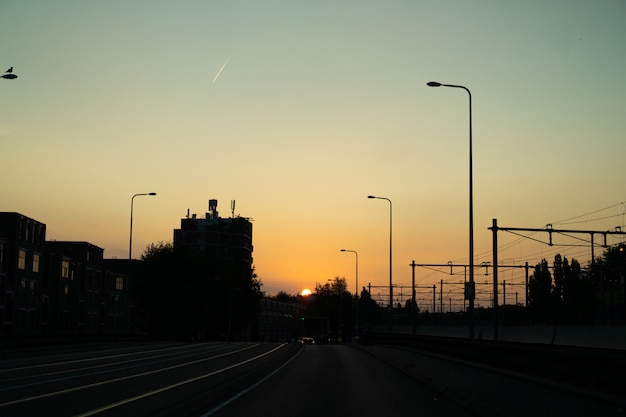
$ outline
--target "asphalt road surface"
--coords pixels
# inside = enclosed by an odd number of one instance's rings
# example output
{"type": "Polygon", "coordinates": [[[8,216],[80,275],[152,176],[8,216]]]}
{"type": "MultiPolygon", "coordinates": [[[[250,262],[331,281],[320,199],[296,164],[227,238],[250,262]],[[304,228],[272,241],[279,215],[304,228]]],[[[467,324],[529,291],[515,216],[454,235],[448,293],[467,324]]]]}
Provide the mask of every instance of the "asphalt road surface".
{"type": "Polygon", "coordinates": [[[386,416],[405,414],[444,417],[469,415],[452,403],[398,370],[360,350],[346,345],[320,345],[233,343],[207,343],[187,345],[154,345],[45,351],[16,355],[3,354],[0,364],[0,416],[178,416],[241,416],[246,415],[277,416],[337,416],[341,415],[386,416]]]}
{"type": "Polygon", "coordinates": [[[301,349],[295,344],[209,343],[186,345],[151,345],[104,349],[87,348],[83,350],[51,354],[41,351],[34,355],[26,356],[5,355],[0,362],[0,416],[187,416],[198,415],[229,397],[243,386],[248,386],[281,365],[301,349]]]}
{"type": "Polygon", "coordinates": [[[294,343],[217,343],[86,346],[0,353],[0,416],[20,417],[53,416],[152,416],[200,417],[271,416],[414,416],[477,416],[592,417],[625,415],[626,403],[622,399],[565,386],[565,381],[543,381],[492,369],[486,369],[434,354],[384,346],[323,345],[301,345],[294,343]]]}
{"type": "Polygon", "coordinates": [[[221,417],[255,415],[279,417],[294,416],[312,417],[327,416],[435,416],[439,417],[454,416],[462,417],[470,415],[426,386],[409,377],[402,372],[385,364],[365,352],[346,345],[305,345],[296,358],[279,371],[266,382],[246,392],[242,392],[231,402],[209,412],[203,415],[221,417]]]}

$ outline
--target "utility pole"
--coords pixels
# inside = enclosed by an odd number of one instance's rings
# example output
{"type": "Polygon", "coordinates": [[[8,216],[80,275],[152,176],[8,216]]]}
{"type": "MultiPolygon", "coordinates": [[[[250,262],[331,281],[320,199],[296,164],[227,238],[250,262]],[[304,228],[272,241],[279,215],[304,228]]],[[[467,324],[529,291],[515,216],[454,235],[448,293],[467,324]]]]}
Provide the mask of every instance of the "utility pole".
{"type": "MultiPolygon", "coordinates": [[[[493,232],[493,261],[494,265],[493,276],[493,323],[494,327],[493,332],[493,339],[495,343],[499,340],[498,315],[498,290],[497,286],[498,280],[498,263],[497,240],[497,233],[493,232]]],[[[496,221],[497,220],[493,219],[493,227],[497,228],[496,221]]]]}
{"type": "Polygon", "coordinates": [[[444,317],[443,306],[443,280],[440,280],[440,307],[441,319],[443,322],[444,317]]]}
{"type": "Polygon", "coordinates": [[[433,314],[436,314],[436,285],[433,284],[433,314]]]}
{"type": "Polygon", "coordinates": [[[415,315],[416,315],[415,309],[416,305],[416,301],[415,278],[415,267],[416,265],[414,259],[410,265],[412,269],[412,299],[410,313],[411,311],[411,315],[412,335],[415,336],[416,334],[416,319],[415,315]]]}

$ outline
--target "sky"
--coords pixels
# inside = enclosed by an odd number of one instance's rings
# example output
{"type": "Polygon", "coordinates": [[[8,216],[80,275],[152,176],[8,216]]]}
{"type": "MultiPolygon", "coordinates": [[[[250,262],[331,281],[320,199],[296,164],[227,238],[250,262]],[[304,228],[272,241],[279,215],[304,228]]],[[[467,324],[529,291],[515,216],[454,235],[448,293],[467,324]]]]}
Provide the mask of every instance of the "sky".
{"type": "MultiPolygon", "coordinates": [[[[392,233],[392,279],[401,300],[410,290],[413,259],[417,264],[468,264],[469,180],[469,95],[461,88],[427,87],[429,81],[466,86],[472,94],[473,211],[475,265],[492,261],[492,218],[502,227],[602,230],[626,229],[626,147],[623,142],[626,131],[626,3],[622,0],[579,1],[353,0],[223,0],[110,0],[105,2],[70,0],[0,0],[0,67],[13,67],[18,79],[0,79],[0,211],[16,211],[47,224],[47,239],[87,241],[104,249],[106,258],[128,257],[130,205],[133,194],[154,192],[158,195],[135,197],[133,213],[133,257],[138,258],[149,243],[170,241],[188,211],[204,217],[210,199],[217,199],[220,217],[231,217],[231,200],[236,201],[234,214],[253,219],[254,267],[268,296],[281,291],[293,294],[343,276],[354,293],[358,266],[359,287],[370,285],[376,298],[388,295],[390,228],[392,233]]],[[[554,236],[555,246],[546,246],[547,233],[498,233],[500,264],[533,265],[558,253],[585,264],[591,256],[588,236],[554,236]]],[[[445,281],[443,299],[456,298],[465,275],[462,268],[419,267],[414,271],[420,297],[431,300],[432,286],[445,281]]],[[[514,268],[501,271],[500,279],[523,283],[523,272],[514,268]]],[[[608,245],[624,241],[624,235],[610,235],[608,245]]],[[[483,279],[483,269],[476,269],[476,280],[483,279]]],[[[511,287],[507,293],[523,292],[522,287],[511,287]]]]}

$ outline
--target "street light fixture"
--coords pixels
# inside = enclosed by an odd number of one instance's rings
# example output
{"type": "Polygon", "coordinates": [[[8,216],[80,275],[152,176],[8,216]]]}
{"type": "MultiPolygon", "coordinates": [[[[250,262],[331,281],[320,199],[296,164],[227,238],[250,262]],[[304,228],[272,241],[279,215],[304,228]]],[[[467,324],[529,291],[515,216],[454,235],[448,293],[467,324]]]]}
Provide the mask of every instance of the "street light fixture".
{"type": "Polygon", "coordinates": [[[130,225],[130,229],[129,250],[129,264],[132,263],[132,243],[133,221],[133,216],[134,198],[140,196],[154,196],[158,195],[154,192],[149,192],[151,193],[141,193],[133,195],[131,199],[131,204],[130,225]]]}
{"type": "Polygon", "coordinates": [[[355,273],[356,280],[355,287],[356,285],[355,296],[356,300],[355,319],[355,335],[358,339],[359,333],[359,296],[358,273],[358,252],[354,250],[342,249],[341,248],[340,252],[350,252],[355,254],[356,260],[356,275],[355,273]]]}
{"type": "Polygon", "coordinates": [[[13,67],[11,67],[4,72],[6,73],[1,76],[0,77],[4,79],[15,79],[19,77],[15,74],[13,74],[13,67]]]}
{"type": "Polygon", "coordinates": [[[388,201],[390,210],[389,215],[389,297],[390,319],[389,330],[392,334],[393,326],[393,314],[394,310],[393,301],[393,295],[392,272],[392,202],[389,198],[370,195],[367,197],[370,199],[379,199],[388,201]]]}
{"type": "Polygon", "coordinates": [[[465,288],[465,298],[469,299],[469,307],[468,309],[470,326],[469,333],[470,340],[474,338],[473,314],[474,314],[474,297],[475,293],[474,288],[474,254],[473,221],[473,171],[472,148],[472,98],[470,90],[464,86],[460,85],[447,84],[431,81],[426,84],[430,87],[444,87],[459,88],[464,90],[468,93],[469,99],[469,267],[470,271],[469,276],[469,288],[465,288]]]}

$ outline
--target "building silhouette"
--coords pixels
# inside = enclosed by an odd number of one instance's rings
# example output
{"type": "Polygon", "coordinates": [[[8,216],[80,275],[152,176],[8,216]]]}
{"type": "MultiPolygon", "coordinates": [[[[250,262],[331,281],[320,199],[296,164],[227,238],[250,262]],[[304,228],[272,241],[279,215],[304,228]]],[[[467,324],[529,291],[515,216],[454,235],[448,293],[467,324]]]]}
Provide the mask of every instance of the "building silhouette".
{"type": "MultiPolygon", "coordinates": [[[[130,334],[145,331],[150,318],[141,314],[141,309],[135,307],[140,288],[132,289],[132,281],[141,269],[142,261],[123,259],[104,259],[104,249],[87,241],[58,241],[46,240],[46,224],[16,212],[0,212],[0,344],[29,339],[49,338],[62,341],[77,336],[82,338],[130,334]]],[[[210,313],[204,330],[229,337],[249,339],[258,334],[258,323],[252,320],[258,313],[258,293],[254,293],[252,226],[251,219],[233,215],[222,219],[217,210],[217,200],[209,200],[209,210],[203,218],[194,215],[181,219],[180,229],[173,230],[174,246],[198,251],[206,268],[202,278],[211,290],[202,298],[203,311],[210,313]]],[[[172,284],[186,286],[177,281],[172,284]]]]}
{"type": "Polygon", "coordinates": [[[203,275],[201,279],[205,284],[195,283],[206,291],[198,301],[203,307],[202,314],[205,318],[202,333],[211,338],[219,337],[230,340],[250,340],[258,337],[258,295],[254,290],[254,277],[252,251],[252,221],[248,218],[234,215],[234,203],[232,216],[226,218],[220,217],[217,208],[217,200],[211,199],[208,203],[208,210],[203,218],[194,214],[181,219],[180,228],[174,230],[173,250],[190,250],[200,255],[203,263],[203,275]]]}
{"type": "Polygon", "coordinates": [[[195,214],[182,219],[180,229],[174,229],[173,244],[175,248],[184,246],[198,250],[209,263],[209,279],[225,279],[230,281],[245,280],[250,278],[252,274],[253,253],[252,236],[252,223],[249,218],[237,216],[226,218],[220,218],[217,209],[217,200],[211,199],[204,218],[199,217],[195,214]]]}
{"type": "Polygon", "coordinates": [[[46,241],[46,224],[16,212],[0,212],[0,334],[7,340],[25,337],[95,335],[127,333],[129,326],[129,281],[126,274],[106,268],[103,257],[104,249],[90,243],[81,241],[46,241]]]}

